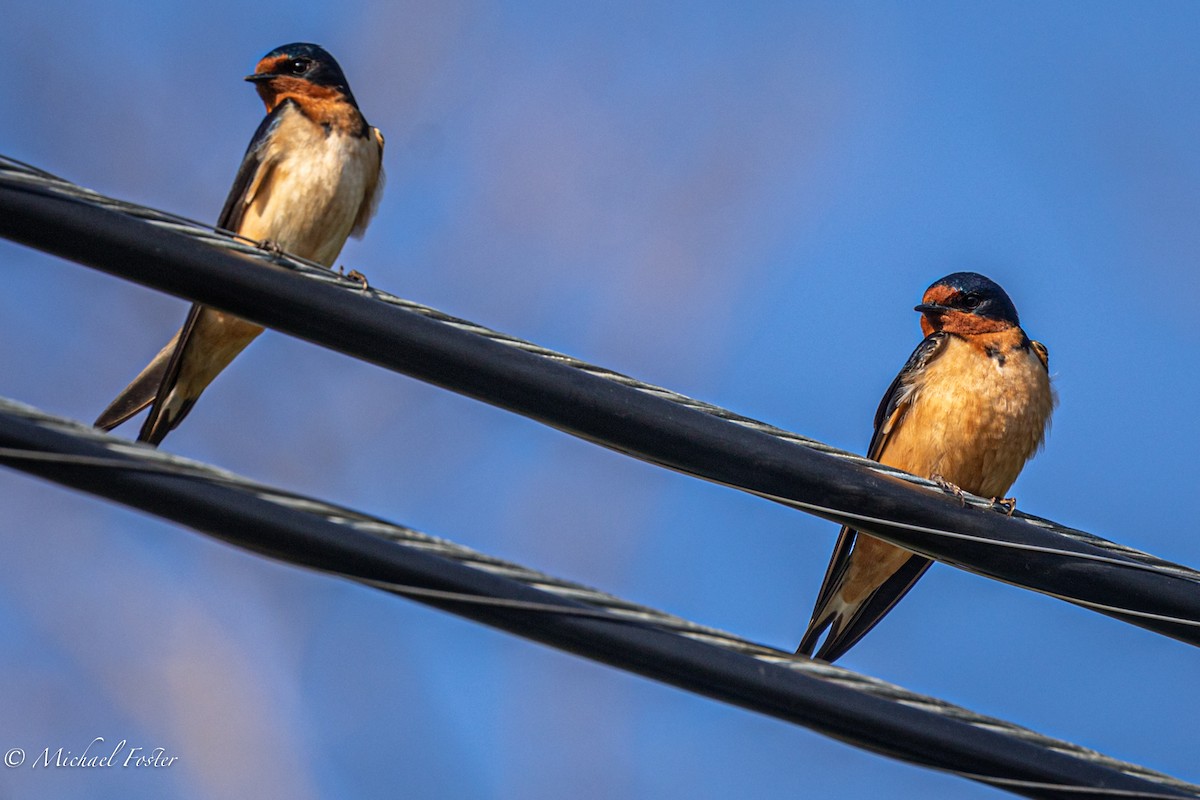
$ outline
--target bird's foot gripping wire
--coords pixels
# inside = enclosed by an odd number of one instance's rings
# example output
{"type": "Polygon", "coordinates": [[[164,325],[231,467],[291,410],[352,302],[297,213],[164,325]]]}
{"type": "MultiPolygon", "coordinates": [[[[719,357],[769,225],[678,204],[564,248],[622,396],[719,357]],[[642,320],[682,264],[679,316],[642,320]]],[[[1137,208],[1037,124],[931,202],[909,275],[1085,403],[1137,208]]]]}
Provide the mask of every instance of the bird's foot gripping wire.
{"type": "Polygon", "coordinates": [[[349,280],[355,281],[360,283],[364,292],[370,290],[370,285],[365,275],[357,270],[353,269],[348,272],[345,271],[344,267],[339,266],[339,274],[349,280]]]}
{"type": "Polygon", "coordinates": [[[259,248],[271,255],[277,257],[283,255],[284,251],[275,241],[268,239],[264,239],[256,243],[259,248]]]}
{"type": "Polygon", "coordinates": [[[992,498],[991,501],[994,505],[998,505],[1002,507],[1006,515],[1010,517],[1014,514],[1017,504],[1017,499],[1014,497],[1010,497],[1006,498],[992,498]]]}
{"type": "Polygon", "coordinates": [[[964,492],[960,487],[946,479],[937,472],[930,476],[930,480],[939,486],[944,491],[953,495],[959,500],[960,504],[965,507],[966,503],[964,492]]]}

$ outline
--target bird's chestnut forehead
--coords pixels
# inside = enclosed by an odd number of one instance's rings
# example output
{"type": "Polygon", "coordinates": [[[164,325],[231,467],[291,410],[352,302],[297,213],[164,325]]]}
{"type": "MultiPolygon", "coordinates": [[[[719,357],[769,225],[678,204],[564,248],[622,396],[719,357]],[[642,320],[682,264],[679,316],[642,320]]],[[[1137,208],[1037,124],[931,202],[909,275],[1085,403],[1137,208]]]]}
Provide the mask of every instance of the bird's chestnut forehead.
{"type": "Polygon", "coordinates": [[[282,55],[269,55],[260,60],[257,65],[255,70],[255,74],[261,74],[272,73],[280,66],[293,58],[283,53],[282,55]]]}
{"type": "Polygon", "coordinates": [[[960,292],[953,287],[943,283],[939,283],[928,288],[922,298],[922,303],[941,305],[946,304],[951,298],[960,292]]]}

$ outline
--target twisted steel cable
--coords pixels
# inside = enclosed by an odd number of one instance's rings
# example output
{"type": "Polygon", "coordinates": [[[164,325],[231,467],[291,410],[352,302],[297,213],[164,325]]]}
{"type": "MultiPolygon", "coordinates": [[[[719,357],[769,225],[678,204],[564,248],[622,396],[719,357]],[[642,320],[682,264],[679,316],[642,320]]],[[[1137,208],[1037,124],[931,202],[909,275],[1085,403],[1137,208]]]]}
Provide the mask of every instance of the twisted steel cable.
{"type": "Polygon", "coordinates": [[[0,397],[0,463],[171,519],[243,548],[423,602],[597,660],[812,728],[869,750],[1032,797],[1200,797],[1199,786],[849,670],[794,655],[435,537],[370,515],[252,481],[217,468],[124,440],[0,397]],[[722,681],[713,680],[723,655],[732,659],[722,681]],[[389,578],[386,563],[405,567],[389,578]]]}

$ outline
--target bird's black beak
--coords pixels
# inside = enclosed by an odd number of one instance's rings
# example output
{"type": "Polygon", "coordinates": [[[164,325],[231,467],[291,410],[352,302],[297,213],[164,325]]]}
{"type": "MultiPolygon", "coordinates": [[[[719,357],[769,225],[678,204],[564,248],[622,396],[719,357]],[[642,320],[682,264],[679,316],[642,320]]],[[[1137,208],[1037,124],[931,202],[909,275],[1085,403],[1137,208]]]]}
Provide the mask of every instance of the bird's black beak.
{"type": "Polygon", "coordinates": [[[932,303],[923,303],[914,307],[914,310],[922,313],[923,314],[937,314],[947,312],[951,310],[949,307],[932,303]]]}
{"type": "Polygon", "coordinates": [[[258,83],[270,80],[276,76],[269,73],[256,73],[247,76],[243,79],[248,82],[258,83]]]}

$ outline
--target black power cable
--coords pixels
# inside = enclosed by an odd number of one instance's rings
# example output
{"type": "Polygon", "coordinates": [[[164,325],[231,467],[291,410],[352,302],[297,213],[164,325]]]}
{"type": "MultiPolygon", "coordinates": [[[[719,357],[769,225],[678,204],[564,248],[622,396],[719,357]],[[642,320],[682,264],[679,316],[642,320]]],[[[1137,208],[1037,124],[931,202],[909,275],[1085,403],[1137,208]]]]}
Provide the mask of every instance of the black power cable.
{"type": "Polygon", "coordinates": [[[917,490],[887,470],[858,458],[830,455],[831,449],[782,431],[494,333],[377,292],[351,289],[362,285],[258,250],[154,211],[102,197],[10,161],[0,160],[0,235],[178,296],[203,302],[273,328],[524,415],[580,437],[659,465],[753,493],[856,527],[917,552],[995,579],[1061,598],[1195,645],[1200,643],[1200,581],[1196,572],[1045,521],[979,511],[943,494],[917,490]]]}
{"type": "Polygon", "coordinates": [[[1200,798],[1199,787],[927,697],[829,665],[777,651],[433,538],[370,516],[272,488],[141,446],[0,398],[0,464],[137,508],[272,558],[359,581],[558,648],[700,694],[804,726],[871,751],[1036,798],[1200,798]]]}

